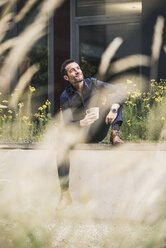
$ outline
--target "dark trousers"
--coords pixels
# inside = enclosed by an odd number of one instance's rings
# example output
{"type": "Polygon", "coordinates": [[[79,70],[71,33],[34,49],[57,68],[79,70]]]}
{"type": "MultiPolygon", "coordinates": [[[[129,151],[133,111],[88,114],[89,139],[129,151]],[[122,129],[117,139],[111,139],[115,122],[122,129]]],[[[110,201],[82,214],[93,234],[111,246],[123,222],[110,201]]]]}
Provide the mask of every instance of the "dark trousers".
{"type": "MultiPolygon", "coordinates": [[[[106,113],[108,113],[108,109],[107,111],[101,111],[100,116],[100,117],[96,122],[91,125],[89,129],[86,129],[85,133],[86,131],[85,143],[97,143],[101,141],[106,137],[110,127],[110,125],[107,125],[105,122],[106,113]]],[[[65,152],[65,156],[62,162],[62,159],[59,163],[57,158],[58,175],[60,180],[60,186],[62,191],[66,191],[69,187],[69,176],[70,164],[69,155],[70,151],[72,148],[71,147],[65,152]]],[[[122,107],[120,107],[116,118],[112,124],[112,129],[120,131],[119,130],[122,123],[122,107]]]]}

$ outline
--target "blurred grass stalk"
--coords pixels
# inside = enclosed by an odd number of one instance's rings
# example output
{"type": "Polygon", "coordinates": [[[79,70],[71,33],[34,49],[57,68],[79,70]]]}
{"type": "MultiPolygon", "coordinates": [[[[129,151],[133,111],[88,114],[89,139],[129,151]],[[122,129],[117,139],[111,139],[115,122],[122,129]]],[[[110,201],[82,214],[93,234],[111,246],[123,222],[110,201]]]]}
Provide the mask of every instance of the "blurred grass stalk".
{"type": "MultiPolygon", "coordinates": [[[[49,18],[53,14],[55,9],[59,7],[62,2],[62,0],[48,0],[46,1],[42,1],[41,5],[40,10],[34,21],[17,37],[17,42],[14,42],[14,44],[5,60],[0,72],[0,81],[1,79],[0,91],[4,93],[4,94],[9,90],[12,79],[15,74],[17,70],[19,65],[31,48],[35,43],[38,40],[45,34],[45,29],[48,23],[49,18]],[[10,70],[10,73],[8,73],[8,70],[10,70]]],[[[6,26],[7,24],[10,19],[4,21],[6,26]]],[[[23,14],[26,14],[25,10],[23,14]]]]}
{"type": "Polygon", "coordinates": [[[156,19],[156,24],[154,28],[154,33],[153,37],[152,50],[151,60],[151,64],[150,68],[151,68],[150,74],[150,78],[153,79],[155,79],[157,75],[158,71],[158,63],[162,46],[163,39],[163,35],[164,25],[165,20],[163,16],[158,16],[157,21],[156,19]]]}
{"type": "MultiPolygon", "coordinates": [[[[70,223],[67,226],[63,214],[59,214],[56,220],[54,209],[52,206],[53,199],[45,188],[51,186],[53,197],[55,193],[55,188],[46,177],[48,165],[44,169],[40,167],[44,162],[48,164],[47,157],[43,163],[42,152],[37,160],[35,157],[30,157],[26,164],[21,160],[19,165],[15,160],[14,170],[10,173],[10,166],[14,164],[10,160],[10,153],[1,157],[0,170],[1,174],[0,183],[1,202],[0,205],[0,246],[3,248],[42,248],[60,247],[64,248],[75,247],[102,247],[109,248],[115,247],[122,248],[134,248],[144,247],[148,248],[165,247],[165,200],[163,191],[165,190],[164,184],[160,184],[162,190],[156,192],[153,185],[157,186],[163,175],[164,161],[160,161],[160,166],[159,175],[155,176],[150,169],[146,171],[147,165],[143,162],[144,157],[140,159],[140,163],[134,159],[131,165],[133,167],[142,165],[140,175],[137,170],[134,174],[138,181],[145,176],[151,175],[151,177],[140,186],[139,199],[133,190],[130,201],[130,206],[126,205],[127,212],[123,212],[124,218],[118,220],[119,225],[114,233],[105,231],[103,223],[100,229],[91,215],[92,224],[89,230],[86,222],[84,229],[89,231],[91,235],[87,238],[88,232],[81,232],[79,228],[81,221],[70,223]],[[152,199],[151,194],[152,190],[155,195],[161,196],[160,212],[159,210],[155,216],[155,209],[152,209],[152,217],[157,217],[147,222],[146,216],[142,216],[138,221],[131,223],[130,214],[132,209],[137,220],[137,210],[144,209],[144,202],[149,203],[149,210],[157,196],[152,199]],[[101,246],[96,239],[98,233],[102,233],[101,246]],[[47,225],[48,221],[55,221],[54,226],[47,225]],[[74,246],[72,243],[68,244],[74,233],[74,246]],[[126,217],[128,225],[124,225],[123,221],[126,217]],[[145,199],[147,192],[149,197],[145,199]],[[9,179],[6,179],[7,174],[9,175],[9,179]],[[90,232],[92,228],[95,232],[90,232]],[[82,246],[82,241],[86,243],[82,246]],[[61,229],[61,222],[63,225],[61,229]]],[[[43,34],[49,18],[52,13],[63,1],[46,0],[41,3],[40,13],[37,15],[33,24],[29,25],[17,39],[15,39],[13,45],[11,41],[5,47],[3,43],[0,46],[0,50],[2,54],[10,48],[11,49],[1,69],[0,80],[1,81],[0,90],[4,95],[8,92],[13,76],[18,68],[19,64],[32,46],[43,34]]],[[[129,136],[130,130],[134,130],[134,121],[130,118],[135,118],[136,114],[140,120],[139,124],[142,123],[146,124],[148,117],[151,126],[154,116],[162,117],[157,112],[165,113],[161,108],[160,102],[163,96],[161,90],[165,89],[158,86],[166,87],[162,81],[163,85],[155,84],[155,90],[151,93],[153,98],[154,104],[153,114],[149,118],[145,108],[149,109],[151,103],[151,99],[147,93],[141,98],[143,92],[137,92],[133,98],[134,90],[130,92],[131,94],[127,100],[124,124],[128,129],[125,134],[129,136]],[[137,114],[139,113],[144,115],[142,117],[137,114]]],[[[34,66],[28,69],[31,74],[27,70],[16,86],[19,90],[17,97],[13,95],[8,101],[15,109],[18,104],[18,115],[14,124],[18,126],[12,130],[25,134],[28,126],[28,116],[22,116],[22,105],[18,100],[27,85],[27,84],[38,68],[34,66]],[[22,118],[26,125],[22,127],[22,118]]],[[[48,131],[54,143],[47,142],[46,146],[54,150],[54,145],[63,151],[68,152],[69,148],[78,142],[78,137],[76,130],[75,135],[62,126],[57,128],[49,129],[48,131]]],[[[7,1],[7,5],[3,19],[4,27],[1,37],[3,38],[8,27],[8,23],[12,16],[9,12],[14,1],[7,1]]],[[[102,58],[102,63],[108,70],[108,64],[111,60],[114,53],[122,41],[120,40],[109,54],[108,58],[102,58]]],[[[26,7],[16,18],[17,23],[27,12],[27,10],[36,2],[28,0],[26,7]]],[[[36,115],[43,121],[43,114],[46,107],[41,107],[36,115]]],[[[6,120],[5,125],[7,127],[5,137],[10,133],[11,127],[6,120]]],[[[128,66],[120,69],[123,70],[133,66],[133,58],[130,58],[128,66]]],[[[143,64],[149,65],[149,58],[143,56],[143,64]]],[[[117,167],[117,156],[113,164],[115,167],[115,174],[117,167]]],[[[138,57],[135,66],[140,65],[140,57],[138,57]]],[[[125,209],[119,206],[119,215],[125,209]]],[[[53,153],[51,159],[55,161],[55,154],[53,153]]],[[[158,163],[155,167],[155,172],[158,172],[158,163]]],[[[151,169],[151,160],[148,165],[151,169]]],[[[101,75],[106,71],[101,70],[101,75]]],[[[54,173],[49,173],[54,178],[54,173]]],[[[59,156],[65,156],[62,152],[59,156]]],[[[143,125],[141,132],[144,133],[143,125]]],[[[131,84],[130,79],[127,83],[131,84]]],[[[163,110],[165,108],[163,101],[163,110]]],[[[164,121],[165,116],[162,116],[164,121]]]]}
{"type": "MultiPolygon", "coordinates": [[[[38,39],[39,40],[45,33],[45,29],[48,24],[48,21],[50,17],[58,7],[62,4],[63,0],[44,0],[40,2],[40,8],[33,22],[28,25],[22,32],[20,35],[15,38],[5,40],[6,33],[24,18],[25,16],[38,0],[27,0],[18,14],[15,17],[12,11],[14,6],[17,2],[17,0],[7,1],[8,0],[1,2],[2,8],[0,23],[1,34],[0,35],[0,55],[5,57],[1,65],[0,72],[0,91],[3,96],[3,99],[7,99],[8,103],[8,109],[14,112],[17,112],[18,104],[19,100],[21,99],[33,76],[38,70],[37,65],[33,65],[25,71],[23,75],[19,79],[17,84],[10,97],[9,93],[11,84],[14,76],[27,54],[38,39]]],[[[5,141],[9,141],[13,139],[15,141],[24,140],[28,134],[28,126],[26,118],[24,116],[24,120],[21,120],[23,117],[21,113],[22,109],[20,108],[15,118],[11,117],[5,122],[3,116],[1,122],[3,122],[1,129],[2,133],[1,140],[3,140],[2,135],[5,141]],[[24,127],[24,131],[22,121],[24,121],[24,127]],[[14,132],[14,136],[11,134],[14,132]]],[[[32,92],[30,91],[28,95],[27,107],[27,111],[26,115],[29,121],[29,125],[31,125],[31,102],[32,92]]],[[[5,115],[5,119],[10,117],[5,115]]]]}

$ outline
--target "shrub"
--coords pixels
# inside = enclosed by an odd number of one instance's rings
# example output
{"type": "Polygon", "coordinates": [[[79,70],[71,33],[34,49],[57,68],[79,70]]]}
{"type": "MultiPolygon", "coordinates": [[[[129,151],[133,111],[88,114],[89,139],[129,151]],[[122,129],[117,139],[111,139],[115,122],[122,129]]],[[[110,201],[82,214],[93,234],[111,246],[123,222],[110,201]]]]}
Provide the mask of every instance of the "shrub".
{"type": "Polygon", "coordinates": [[[155,82],[155,80],[151,80],[150,88],[149,92],[143,93],[136,89],[130,94],[128,96],[125,102],[123,110],[123,125],[121,129],[122,133],[123,140],[134,141],[146,140],[149,141],[158,141],[160,138],[160,134],[164,125],[166,118],[165,108],[166,102],[165,95],[166,97],[166,80],[160,80],[160,82],[155,82]]]}

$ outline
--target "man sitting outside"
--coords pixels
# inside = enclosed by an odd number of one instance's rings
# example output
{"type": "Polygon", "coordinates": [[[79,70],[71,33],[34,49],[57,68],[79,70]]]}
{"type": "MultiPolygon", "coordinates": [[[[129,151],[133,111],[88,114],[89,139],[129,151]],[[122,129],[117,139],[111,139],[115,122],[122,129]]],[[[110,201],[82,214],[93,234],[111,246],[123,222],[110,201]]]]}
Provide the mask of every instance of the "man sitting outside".
{"type": "MultiPolygon", "coordinates": [[[[110,142],[114,145],[119,144],[124,144],[120,136],[120,127],[122,123],[122,105],[125,100],[126,96],[126,91],[124,88],[100,81],[94,78],[89,78],[85,79],[79,65],[72,59],[69,59],[64,61],[61,67],[61,73],[64,79],[69,83],[67,87],[61,95],[60,99],[60,103],[63,115],[63,118],[66,125],[73,125],[79,127],[81,131],[85,132],[85,143],[94,143],[102,141],[106,136],[108,132],[111,124],[112,125],[112,129],[110,138],[110,142]],[[92,107],[99,107],[99,119],[94,112],[87,112],[87,108],[88,109],[92,107]]],[[[71,204],[71,197],[69,191],[69,167],[70,169],[69,157],[64,159],[64,161],[57,161],[59,179],[60,177],[61,194],[57,209],[64,209],[67,205],[71,204]]]]}

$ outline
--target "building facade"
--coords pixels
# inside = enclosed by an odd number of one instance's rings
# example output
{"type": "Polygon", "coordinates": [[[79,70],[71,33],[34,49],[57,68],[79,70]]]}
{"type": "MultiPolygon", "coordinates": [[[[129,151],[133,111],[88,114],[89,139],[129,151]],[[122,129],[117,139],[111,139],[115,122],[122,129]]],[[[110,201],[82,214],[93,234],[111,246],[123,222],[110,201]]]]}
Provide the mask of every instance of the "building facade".
{"type": "MultiPolygon", "coordinates": [[[[36,108],[47,99],[51,100],[52,112],[53,114],[58,111],[60,106],[59,101],[60,95],[66,86],[66,83],[60,75],[60,68],[62,63],[65,59],[72,58],[76,60],[81,66],[86,77],[95,76],[103,53],[110,43],[117,37],[121,37],[123,42],[113,57],[112,62],[116,61],[127,56],[138,54],[143,54],[151,56],[151,48],[153,40],[154,27],[158,16],[166,17],[166,5],[163,0],[83,0],[65,0],[50,19],[47,28],[45,36],[40,39],[32,48],[24,62],[25,68],[29,64],[39,63],[40,70],[35,75],[32,79],[32,85],[39,89],[35,96],[35,102],[36,108]]],[[[164,27],[162,37],[162,41],[157,69],[153,75],[149,67],[138,67],[128,71],[131,73],[136,73],[139,75],[144,75],[150,79],[152,75],[158,80],[161,78],[166,78],[166,72],[165,68],[166,60],[166,28],[164,27]]],[[[35,17],[37,10],[41,0],[37,0],[35,5],[21,22],[20,21],[8,35],[9,38],[19,35],[22,31],[35,17]]],[[[24,1],[19,0],[14,11],[17,14],[23,6],[24,1]]],[[[118,75],[110,75],[105,81],[114,79],[118,75]]],[[[20,69],[21,73],[25,70],[20,69]]]]}
{"type": "Polygon", "coordinates": [[[133,1],[129,0],[73,0],[69,0],[64,2],[64,3],[55,15],[54,28],[54,35],[55,39],[54,44],[54,52],[55,92],[56,106],[58,109],[59,105],[58,99],[65,86],[65,82],[64,81],[59,73],[61,63],[67,58],[71,57],[78,61],[83,69],[85,76],[91,76],[95,75],[101,59],[102,54],[113,39],[117,37],[122,37],[123,43],[115,55],[114,60],[133,54],[141,53],[141,31],[140,27],[142,15],[142,1],[137,0],[133,1]]]}
{"type": "MultiPolygon", "coordinates": [[[[123,42],[112,60],[115,61],[130,55],[139,54],[143,54],[151,56],[151,48],[153,40],[154,27],[158,16],[166,17],[166,8],[163,0],[156,1],[154,0],[101,0],[66,0],[64,3],[56,13],[54,19],[54,83],[55,109],[58,110],[59,106],[59,97],[66,85],[59,72],[61,63],[68,58],[74,58],[81,65],[86,76],[94,76],[99,65],[102,54],[109,44],[114,38],[119,37],[123,38],[123,42]]],[[[161,47],[160,56],[157,67],[156,74],[151,73],[148,67],[141,67],[131,70],[150,79],[151,74],[158,80],[161,78],[166,78],[166,72],[165,68],[166,56],[164,49],[166,42],[164,40],[164,36],[166,33],[164,27],[163,34],[163,38],[161,47]]]]}

